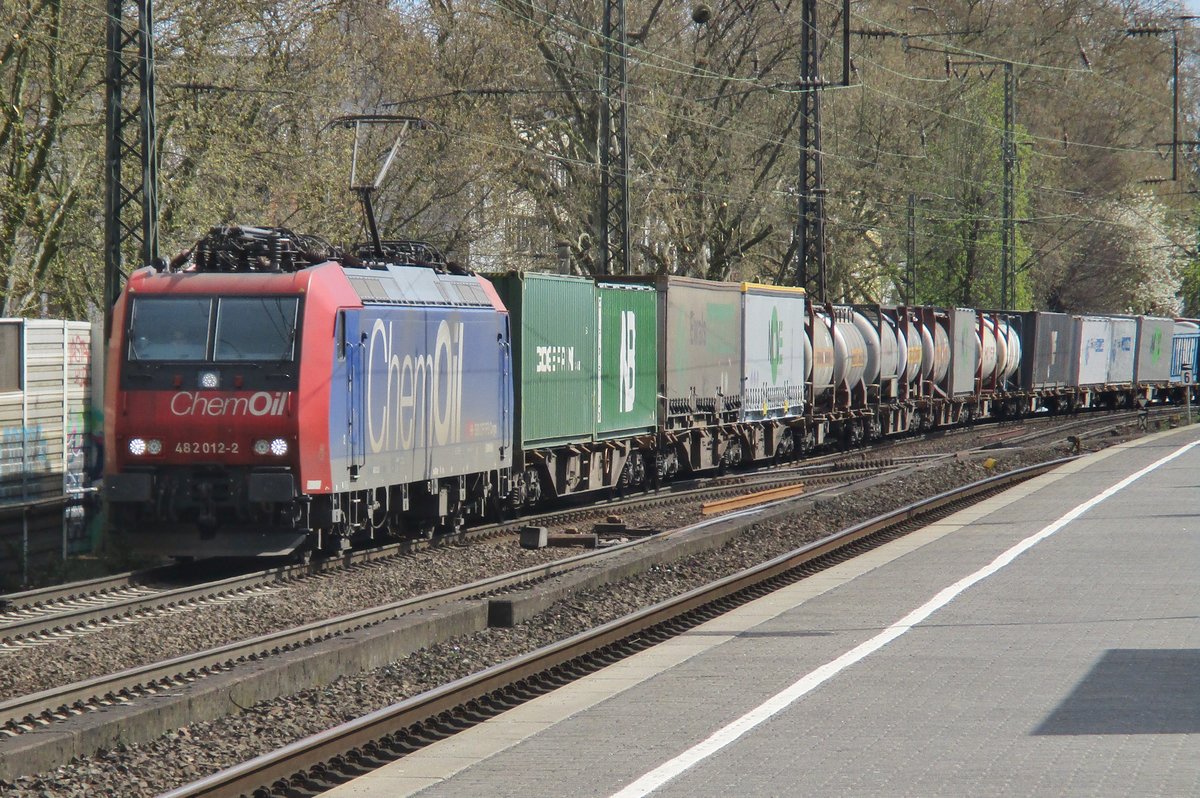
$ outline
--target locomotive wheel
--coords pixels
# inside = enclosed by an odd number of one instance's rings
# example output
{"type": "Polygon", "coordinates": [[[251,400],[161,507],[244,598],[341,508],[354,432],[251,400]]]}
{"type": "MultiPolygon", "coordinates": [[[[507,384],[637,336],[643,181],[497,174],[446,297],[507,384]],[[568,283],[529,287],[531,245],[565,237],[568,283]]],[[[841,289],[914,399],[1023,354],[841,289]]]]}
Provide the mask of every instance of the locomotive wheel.
{"type": "Polygon", "coordinates": [[[631,477],[630,481],[632,485],[637,486],[643,485],[646,480],[646,471],[645,458],[641,452],[634,452],[631,456],[630,466],[631,468],[631,477]]]}
{"type": "Polygon", "coordinates": [[[526,505],[530,507],[534,507],[541,502],[543,495],[540,477],[536,469],[530,468],[525,473],[525,479],[526,489],[525,493],[526,505]]]}

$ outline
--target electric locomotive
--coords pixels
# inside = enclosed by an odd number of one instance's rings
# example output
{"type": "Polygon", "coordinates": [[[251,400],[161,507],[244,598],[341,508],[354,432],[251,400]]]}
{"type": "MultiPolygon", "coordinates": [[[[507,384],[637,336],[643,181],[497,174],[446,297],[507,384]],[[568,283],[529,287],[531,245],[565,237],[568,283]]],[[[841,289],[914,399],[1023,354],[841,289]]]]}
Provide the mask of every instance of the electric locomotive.
{"type": "Polygon", "coordinates": [[[217,228],[175,265],[132,273],[114,310],[105,403],[107,450],[105,488],[113,534],[134,551],[185,557],[277,555],[346,548],[355,538],[431,533],[494,509],[509,487],[512,441],[512,394],[507,312],[489,282],[446,263],[433,248],[414,242],[384,242],[363,252],[343,254],[317,240],[276,229],[217,228]]]}

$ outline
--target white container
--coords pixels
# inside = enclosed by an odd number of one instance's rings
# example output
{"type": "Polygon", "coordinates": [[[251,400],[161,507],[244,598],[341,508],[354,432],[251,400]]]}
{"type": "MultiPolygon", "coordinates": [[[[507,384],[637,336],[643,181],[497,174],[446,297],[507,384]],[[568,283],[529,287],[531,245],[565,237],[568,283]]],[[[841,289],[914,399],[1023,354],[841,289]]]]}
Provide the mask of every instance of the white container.
{"type": "Polygon", "coordinates": [[[803,413],[804,386],[808,373],[805,326],[805,294],[799,290],[744,283],[742,287],[743,294],[742,377],[743,393],[742,420],[795,416],[803,413]]]}
{"type": "Polygon", "coordinates": [[[924,378],[936,384],[940,384],[944,381],[949,370],[951,354],[950,341],[944,322],[936,319],[931,325],[922,328],[922,371],[924,378]]]}
{"type": "Polygon", "coordinates": [[[950,322],[953,350],[950,363],[951,373],[950,390],[953,395],[962,395],[975,393],[976,379],[980,365],[980,340],[977,334],[978,326],[977,312],[972,309],[957,308],[950,311],[950,322]]]}
{"type": "Polygon", "coordinates": [[[1111,343],[1107,382],[1111,384],[1132,384],[1134,375],[1134,367],[1137,351],[1137,320],[1130,318],[1112,318],[1110,322],[1111,328],[1111,343]]]}
{"type": "Polygon", "coordinates": [[[1080,387],[1103,385],[1107,381],[1111,346],[1111,327],[1109,318],[1076,316],[1073,319],[1076,331],[1075,340],[1079,342],[1073,386],[1080,387]]]}
{"type": "Polygon", "coordinates": [[[1136,320],[1138,325],[1137,340],[1137,352],[1134,369],[1134,381],[1140,384],[1163,383],[1170,381],[1171,357],[1171,340],[1175,327],[1173,320],[1159,317],[1137,316],[1136,320]]]}

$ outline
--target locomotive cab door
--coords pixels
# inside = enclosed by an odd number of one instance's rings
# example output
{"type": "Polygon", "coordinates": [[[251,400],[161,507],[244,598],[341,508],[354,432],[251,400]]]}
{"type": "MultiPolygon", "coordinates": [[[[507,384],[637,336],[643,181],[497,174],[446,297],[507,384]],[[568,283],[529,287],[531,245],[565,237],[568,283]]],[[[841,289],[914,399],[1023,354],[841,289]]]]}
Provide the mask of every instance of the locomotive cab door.
{"type": "Polygon", "coordinates": [[[511,341],[510,318],[506,313],[503,317],[503,332],[498,336],[499,352],[499,372],[502,377],[500,381],[501,425],[501,445],[500,456],[502,461],[512,456],[514,425],[512,415],[514,401],[513,390],[513,373],[511,341]]]}
{"type": "Polygon", "coordinates": [[[357,480],[365,463],[365,393],[365,347],[358,317],[342,311],[339,315],[343,332],[341,344],[346,359],[347,387],[347,468],[352,481],[357,480]]]}

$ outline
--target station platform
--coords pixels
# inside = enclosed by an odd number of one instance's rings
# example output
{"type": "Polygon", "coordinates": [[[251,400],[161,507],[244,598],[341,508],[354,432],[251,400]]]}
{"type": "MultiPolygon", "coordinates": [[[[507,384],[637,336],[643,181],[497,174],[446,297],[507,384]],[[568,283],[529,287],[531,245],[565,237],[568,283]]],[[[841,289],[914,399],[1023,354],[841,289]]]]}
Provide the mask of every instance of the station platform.
{"type": "Polygon", "coordinates": [[[374,796],[667,796],[671,798],[754,796],[1197,796],[1200,784],[1200,426],[1153,435],[1092,454],[928,527],[750,604],[325,794],[334,798],[374,796]]]}

